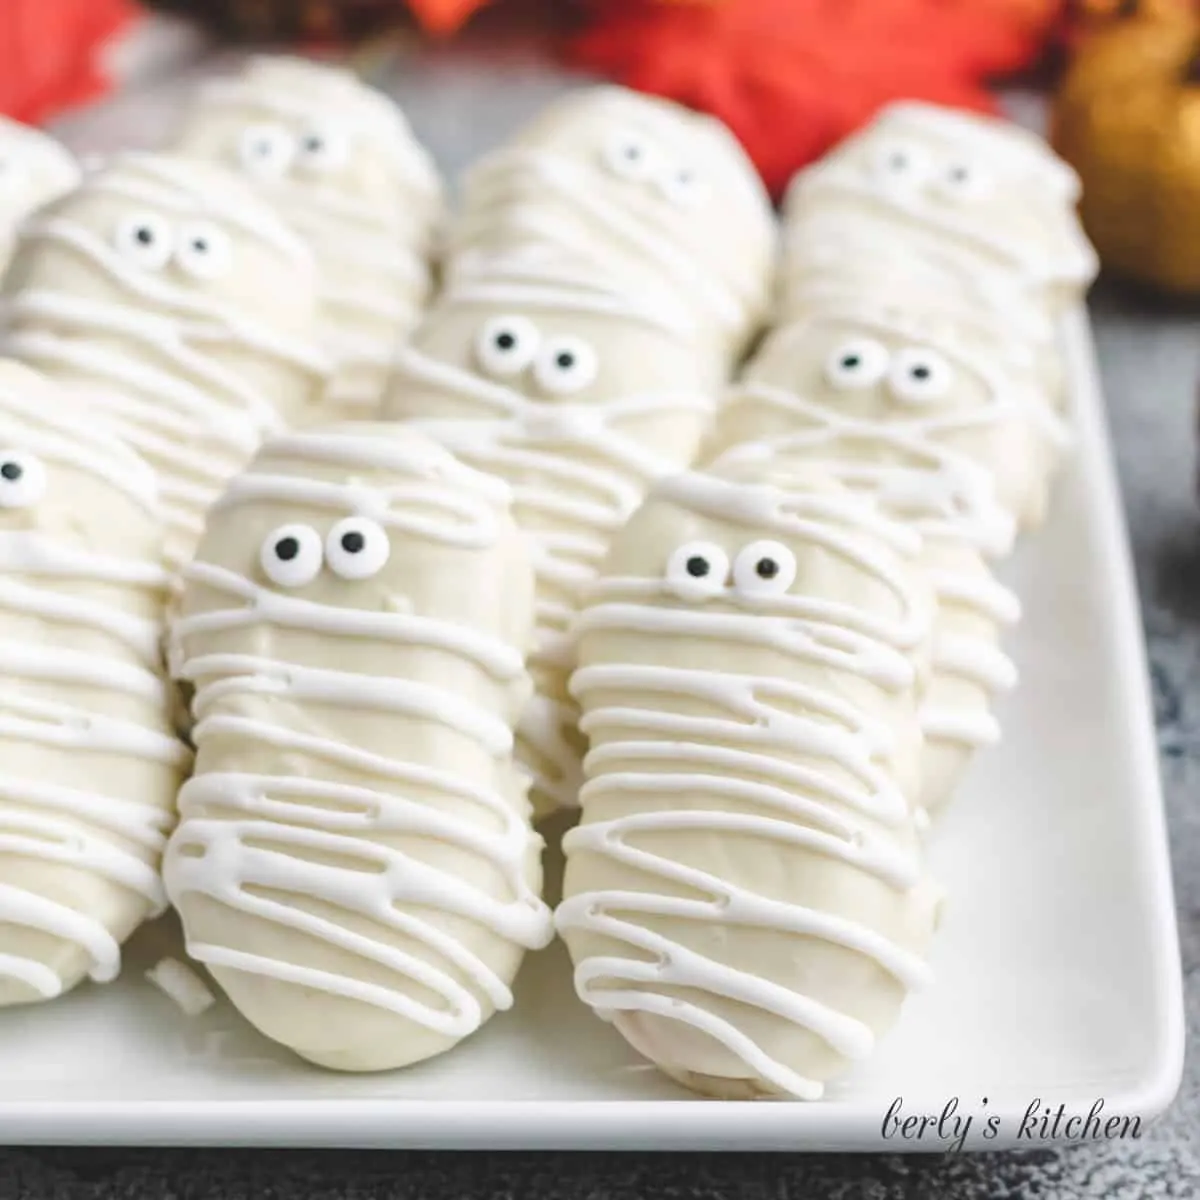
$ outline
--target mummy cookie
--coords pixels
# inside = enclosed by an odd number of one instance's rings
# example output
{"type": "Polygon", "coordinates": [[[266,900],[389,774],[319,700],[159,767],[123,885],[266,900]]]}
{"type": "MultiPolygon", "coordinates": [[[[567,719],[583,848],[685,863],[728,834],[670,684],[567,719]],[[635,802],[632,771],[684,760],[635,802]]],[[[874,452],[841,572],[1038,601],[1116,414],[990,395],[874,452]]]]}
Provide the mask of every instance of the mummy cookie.
{"type": "Polygon", "coordinates": [[[578,622],[579,666],[571,681],[589,743],[580,825],[566,835],[564,898],[555,919],[573,959],[577,994],[645,1056],[689,1088],[714,1096],[820,1098],[825,1083],[870,1054],[878,1037],[895,1022],[905,995],[928,980],[924,954],[936,922],[941,893],[924,872],[908,794],[919,772],[918,690],[935,606],[916,562],[920,538],[812,467],[777,474],[689,474],[661,483],[622,532],[578,622]]]}
{"type": "Polygon", "coordinates": [[[655,322],[652,311],[594,290],[494,280],[459,284],[435,308],[402,355],[384,414],[392,418],[413,420],[472,466],[505,479],[513,489],[515,516],[536,547],[538,640],[531,662],[537,691],[521,722],[517,753],[534,778],[533,799],[539,814],[575,802],[581,746],[576,733],[577,710],[565,688],[572,661],[568,631],[582,588],[596,572],[610,541],[655,479],[685,467],[695,456],[713,408],[687,330],[655,322]]]}
{"type": "Polygon", "coordinates": [[[315,269],[308,249],[234,177],[215,166],[160,156],[123,154],[88,177],[82,188],[43,210],[24,230],[3,286],[4,351],[77,388],[103,409],[119,433],[157,470],[168,527],[167,556],[173,564],[185,559],[199,534],[205,509],[227,478],[249,460],[264,433],[305,409],[325,385],[324,360],[311,349],[319,322],[315,269]]]}
{"type": "Polygon", "coordinates": [[[448,271],[454,277],[486,270],[491,257],[520,247],[537,261],[566,260],[582,277],[597,279],[685,314],[699,328],[701,353],[711,347],[724,359],[736,358],[765,315],[773,271],[775,226],[766,192],[742,149],[723,124],[670,103],[611,86],[578,91],[548,108],[507,146],[485,159],[467,175],[462,214],[451,231],[448,271]]]}
{"type": "Polygon", "coordinates": [[[925,682],[919,715],[924,741],[918,802],[928,813],[942,807],[951,797],[976,752],[1000,741],[1000,729],[993,712],[995,698],[1016,686],[1017,670],[1000,645],[1002,635],[1020,616],[1019,599],[995,579],[988,561],[1010,551],[1014,538],[1014,524],[994,499],[991,476],[976,464],[933,443],[877,424],[833,417],[821,426],[732,449],[718,459],[713,470],[769,475],[814,462],[845,487],[865,494],[888,516],[911,525],[922,537],[920,561],[937,599],[929,676],[925,682]]]}
{"type": "Polygon", "coordinates": [[[993,475],[998,501],[1028,529],[1044,517],[1054,465],[1067,441],[1067,432],[1037,371],[1037,362],[1027,347],[995,340],[980,324],[955,320],[940,313],[911,312],[861,300],[857,303],[825,304],[806,317],[772,331],[743,375],[750,388],[738,389],[723,411],[713,445],[728,447],[778,435],[799,426],[822,423],[825,413],[879,422],[968,457],[993,475]]]}
{"type": "Polygon", "coordinates": [[[442,207],[442,187],[431,159],[415,139],[399,108],[381,93],[362,84],[348,71],[299,59],[255,57],[237,77],[210,82],[199,93],[174,144],[174,153],[218,162],[237,171],[277,209],[312,248],[320,268],[323,307],[322,338],[337,367],[326,405],[356,416],[371,415],[379,402],[394,349],[417,321],[431,287],[429,262],[442,207]]]}
{"type": "Polygon", "coordinates": [[[925,104],[905,103],[892,106],[821,162],[798,175],[785,202],[785,221],[793,237],[842,256],[869,251],[886,237],[899,255],[932,259],[950,276],[996,273],[1010,276],[1010,285],[1025,286],[1027,303],[1047,303],[1056,309],[1075,300],[1096,275],[1097,259],[1073,211],[1080,184],[1074,174],[1039,138],[1006,122],[925,104]]]}
{"type": "Polygon", "coordinates": [[[168,697],[159,662],[161,618],[167,582],[159,560],[161,534],[152,473],[130,450],[87,418],[51,382],[12,362],[0,362],[0,990],[0,1006],[50,1000],[88,977],[104,983],[118,975],[121,944],[146,918],[166,905],[159,873],[162,850],[175,818],[174,799],[190,757],[171,732],[168,697]]]}
{"type": "Polygon", "coordinates": [[[46,133],[0,116],[0,268],[7,262],[17,226],[42,205],[66,193],[78,185],[80,170],[72,155],[46,133]]]}
{"type": "Polygon", "coordinates": [[[513,727],[530,693],[523,660],[532,634],[532,570],[502,485],[463,466],[428,439],[400,427],[356,422],[272,439],[214,507],[196,559],[185,570],[181,613],[173,628],[171,661],[176,676],[194,686],[196,771],[179,796],[181,823],[168,848],[164,876],[169,896],[182,917],[189,955],[207,966],[241,1012],[264,1034],[318,1065],[355,1072],[395,1068],[447,1050],[512,1001],[510,986],[525,950],[547,944],[552,921],[541,899],[540,840],[531,830],[525,781],[512,762],[513,727]]]}

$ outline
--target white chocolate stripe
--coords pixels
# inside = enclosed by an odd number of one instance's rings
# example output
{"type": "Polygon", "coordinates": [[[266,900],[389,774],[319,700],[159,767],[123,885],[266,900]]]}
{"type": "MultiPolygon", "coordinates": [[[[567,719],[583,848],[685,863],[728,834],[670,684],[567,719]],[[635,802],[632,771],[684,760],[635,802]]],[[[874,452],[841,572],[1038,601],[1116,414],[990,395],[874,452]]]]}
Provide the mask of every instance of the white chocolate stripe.
{"type": "Polygon", "coordinates": [[[88,188],[151,204],[182,216],[208,217],[230,224],[253,238],[266,242],[279,253],[299,264],[312,264],[308,249],[271,211],[257,202],[245,204],[246,192],[230,197],[223,188],[215,187],[186,160],[139,152],[124,152],[100,164],[99,169],[88,173],[85,184],[88,188]]]}
{"type": "MultiPolygon", "coordinates": [[[[28,289],[13,297],[6,305],[6,325],[37,326],[34,332],[47,335],[47,327],[71,329],[87,337],[110,335],[146,345],[153,355],[165,357],[179,374],[168,375],[127,358],[118,365],[113,355],[98,347],[59,339],[73,364],[92,366],[99,374],[142,387],[157,399],[177,408],[193,408],[205,425],[211,419],[211,405],[201,408],[197,403],[209,389],[235,414],[243,413],[259,433],[280,428],[282,420],[275,408],[235,373],[220,366],[210,357],[187,345],[178,323],[112,302],[97,302],[65,293],[28,289]],[[194,385],[183,382],[192,379],[200,381],[194,385]]],[[[21,328],[5,337],[22,336],[21,328]]]]}
{"type": "MultiPolygon", "coordinates": [[[[663,280],[671,280],[670,294],[703,304],[723,327],[736,328],[747,323],[747,311],[756,301],[748,286],[743,295],[731,280],[720,280],[682,249],[649,230],[618,203],[608,200],[592,183],[587,172],[565,161],[534,151],[518,151],[488,164],[489,174],[512,173],[559,198],[570,210],[583,213],[624,244],[628,251],[647,263],[653,263],[663,280]]],[[[551,213],[518,205],[511,213],[508,224],[513,232],[520,231],[539,239],[560,242],[566,249],[575,249],[578,234],[570,224],[556,220],[551,213]]],[[[480,171],[475,179],[485,178],[480,171]]]]}
{"type": "MultiPolygon", "coordinates": [[[[98,919],[31,892],[0,883],[0,921],[35,929],[77,944],[89,954],[93,964],[89,973],[94,982],[111,982],[120,970],[120,947],[98,919]]],[[[61,992],[61,982],[55,979],[56,986],[52,992],[48,987],[49,981],[40,971],[29,970],[26,960],[17,960],[15,976],[39,987],[42,995],[49,998],[61,992]]]]}
{"type": "MultiPolygon", "coordinates": [[[[169,582],[168,574],[156,563],[120,558],[94,553],[86,548],[62,545],[42,534],[21,530],[0,530],[0,574],[8,574],[93,580],[99,582],[165,590],[169,582]]],[[[32,444],[22,439],[23,446],[32,444]]]]}
{"type": "Polygon", "coordinates": [[[175,619],[171,635],[176,657],[182,655],[181,644],[189,637],[217,631],[252,627],[267,623],[278,628],[299,629],[334,636],[384,639],[399,645],[421,646],[457,653],[498,680],[508,682],[520,677],[523,671],[523,655],[499,639],[460,625],[412,614],[365,611],[324,605],[268,589],[215,564],[194,561],[183,570],[184,581],[196,583],[248,601],[244,608],[207,611],[175,619]]]}
{"type": "Polygon", "coordinates": [[[149,668],[157,668],[161,659],[161,629],[158,621],[131,615],[117,608],[99,604],[92,600],[25,584],[0,576],[0,609],[42,617],[51,623],[73,624],[104,632],[125,645],[149,668]]]}
{"type": "Polygon", "coordinates": [[[0,439],[6,438],[52,463],[62,462],[100,478],[150,513],[154,512],[158,495],[154,471],[112,430],[99,422],[91,423],[85,432],[72,423],[72,415],[0,387],[0,439]]]}
{"type": "Polygon", "coordinates": [[[748,622],[746,614],[691,611],[648,605],[612,603],[594,603],[580,613],[575,628],[576,636],[602,629],[651,634],[662,637],[718,637],[750,645],[767,647],[794,658],[860,673],[882,687],[899,690],[911,687],[916,675],[914,665],[902,648],[880,642],[877,637],[846,626],[856,615],[863,615],[860,624],[870,624],[865,615],[834,603],[803,600],[810,608],[807,618],[760,613],[748,622]]]}
{"type": "Polygon", "coordinates": [[[22,231],[27,241],[43,240],[69,248],[116,282],[141,306],[166,308],[177,329],[187,337],[225,340],[242,344],[264,354],[271,354],[321,375],[328,370],[328,363],[319,353],[299,340],[280,337],[268,327],[245,315],[236,313],[223,304],[198,296],[196,292],[156,278],[150,273],[126,262],[118,251],[85,227],[62,217],[45,217],[29,221],[22,231]]]}
{"type": "Polygon", "coordinates": [[[934,642],[933,665],[940,672],[967,680],[992,693],[1012,690],[1018,683],[1017,670],[1011,659],[999,649],[977,638],[941,633],[934,642]]]}
{"type": "Polygon", "coordinates": [[[454,693],[419,681],[357,675],[334,669],[309,667],[254,655],[210,654],[188,658],[180,670],[180,679],[198,685],[192,708],[196,719],[203,719],[212,707],[231,695],[281,696],[301,704],[309,703],[386,712],[411,719],[435,721],[453,729],[462,729],[498,759],[511,751],[514,736],[504,721],[481,708],[466,703],[454,693]]]}
{"type": "MultiPolygon", "coordinates": [[[[61,980],[54,971],[38,960],[6,954],[0,954],[0,979],[10,979],[27,986],[44,999],[53,999],[61,994],[63,985],[61,980]]],[[[0,898],[0,919],[11,919],[4,916],[4,901],[0,898]]],[[[22,908],[26,897],[32,898],[32,893],[19,893],[22,908]]]]}

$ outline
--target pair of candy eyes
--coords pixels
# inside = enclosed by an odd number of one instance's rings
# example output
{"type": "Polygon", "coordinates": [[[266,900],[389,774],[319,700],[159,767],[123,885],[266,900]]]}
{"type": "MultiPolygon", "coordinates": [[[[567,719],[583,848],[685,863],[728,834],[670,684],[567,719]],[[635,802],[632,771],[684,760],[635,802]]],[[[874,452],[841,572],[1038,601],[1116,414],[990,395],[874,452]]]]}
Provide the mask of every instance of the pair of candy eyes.
{"type": "Polygon", "coordinates": [[[992,192],[992,181],[986,170],[977,164],[959,160],[946,164],[939,164],[919,147],[900,144],[890,144],[880,147],[876,154],[875,165],[880,175],[892,182],[900,182],[914,186],[930,185],[946,199],[979,199],[992,192]]]}
{"type": "Polygon", "coordinates": [[[41,460],[32,455],[18,451],[0,451],[0,510],[12,510],[26,508],[36,504],[45,493],[47,485],[47,473],[41,460]]]}
{"type": "Polygon", "coordinates": [[[890,391],[900,400],[917,403],[939,399],[947,393],[954,381],[954,369],[940,353],[921,347],[906,347],[893,352],[881,343],[869,338],[857,338],[839,345],[828,358],[824,373],[830,384],[840,390],[854,390],[872,387],[887,379],[890,391]]]}
{"type": "Polygon", "coordinates": [[[169,221],[158,214],[146,211],[129,214],[118,223],[113,232],[113,242],[121,256],[143,270],[160,271],[173,261],[190,276],[205,280],[217,279],[231,268],[233,257],[231,240],[225,232],[211,223],[202,221],[187,222],[177,228],[169,221]]]}
{"type": "Polygon", "coordinates": [[[707,185],[692,168],[676,166],[666,162],[652,143],[635,133],[622,131],[613,135],[606,143],[602,153],[602,162],[613,174],[628,180],[638,182],[652,182],[669,201],[682,208],[695,207],[704,201],[708,193],[707,185]]]}
{"type": "Polygon", "coordinates": [[[557,395],[566,395],[583,390],[596,380],[599,366],[598,358],[592,346],[580,338],[568,335],[544,338],[532,321],[520,316],[500,316],[488,321],[479,332],[476,341],[476,357],[481,368],[489,375],[503,379],[512,379],[532,367],[535,380],[544,391],[557,395]]]}
{"type": "Polygon", "coordinates": [[[684,599],[697,599],[717,595],[724,591],[730,582],[738,593],[751,596],[771,596],[786,593],[795,581],[798,566],[793,552],[781,543],[770,539],[756,541],[743,547],[731,561],[726,551],[715,543],[700,541],[683,544],[672,553],[667,563],[666,576],[669,585],[684,599]]]}
{"type": "Polygon", "coordinates": [[[243,168],[262,176],[283,176],[295,163],[318,173],[332,172],[345,166],[349,158],[350,146],[346,138],[332,131],[313,129],[297,136],[281,125],[262,124],[248,127],[241,133],[238,145],[238,156],[243,168]]]}
{"type": "Polygon", "coordinates": [[[285,588],[303,587],[315,580],[326,563],[335,575],[346,580],[364,580],[377,574],[388,562],[391,548],[387,533],[379,523],[368,518],[353,516],[337,522],[324,539],[314,527],[296,523],[280,526],[267,535],[260,548],[260,567],[272,583],[285,588]]]}

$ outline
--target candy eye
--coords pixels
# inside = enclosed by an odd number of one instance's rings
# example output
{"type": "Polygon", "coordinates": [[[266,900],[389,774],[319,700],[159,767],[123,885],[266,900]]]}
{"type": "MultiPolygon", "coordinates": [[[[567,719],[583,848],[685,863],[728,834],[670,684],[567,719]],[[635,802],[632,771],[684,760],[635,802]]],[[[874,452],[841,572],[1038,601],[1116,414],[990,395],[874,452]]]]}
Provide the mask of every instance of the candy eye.
{"type": "Polygon", "coordinates": [[[326,541],[325,556],[331,570],[345,580],[362,580],[377,574],[390,558],[390,541],[384,528],[372,519],[358,517],[349,517],[337,523],[330,531],[326,541]]]}
{"type": "Polygon", "coordinates": [[[142,269],[156,271],[163,269],[170,260],[174,249],[172,229],[166,220],[154,213],[137,213],[128,215],[120,221],[114,232],[114,244],[123,257],[142,269]]]}
{"type": "Polygon", "coordinates": [[[526,318],[518,316],[501,316],[489,320],[480,331],[476,345],[476,354],[480,367],[489,375],[502,378],[511,377],[521,373],[532,363],[540,343],[540,335],[535,325],[526,318]]]}
{"type": "Polygon", "coordinates": [[[335,171],[344,167],[349,160],[350,148],[348,139],[340,133],[329,129],[311,129],[300,137],[298,149],[298,160],[301,165],[314,172],[323,173],[335,171]]]}
{"type": "Polygon", "coordinates": [[[240,136],[238,150],[239,161],[245,170],[262,178],[278,178],[287,172],[296,154],[296,146],[292,135],[282,126],[266,124],[247,127],[240,136]]]}
{"type": "Polygon", "coordinates": [[[918,185],[928,177],[929,164],[927,155],[916,146],[904,143],[892,142],[879,147],[874,158],[874,173],[879,180],[887,185],[908,187],[918,185]]]}
{"type": "Polygon", "coordinates": [[[793,552],[781,543],[771,540],[760,540],[747,545],[738,553],[733,566],[733,579],[735,588],[741,593],[749,595],[777,595],[787,592],[796,578],[797,564],[793,552]]]}
{"type": "Polygon", "coordinates": [[[666,580],[677,595],[684,599],[701,599],[718,594],[725,588],[730,572],[730,562],[725,550],[713,542],[691,542],[678,547],[671,555],[666,568],[666,580]]]}
{"type": "Polygon", "coordinates": [[[176,261],[185,272],[197,278],[209,280],[219,277],[228,271],[232,257],[231,243],[224,231],[211,224],[201,222],[187,225],[181,232],[180,243],[175,253],[176,261]]]}
{"type": "Polygon", "coordinates": [[[627,131],[615,133],[609,140],[604,151],[603,160],[608,169],[620,177],[633,181],[645,180],[656,174],[655,156],[649,143],[638,134],[627,131]]]}
{"type": "Polygon", "coordinates": [[[986,196],[991,189],[991,182],[986,171],[975,164],[964,162],[957,162],[950,165],[938,181],[938,191],[944,196],[951,199],[974,200],[986,196]]]}
{"type": "Polygon", "coordinates": [[[825,369],[826,378],[831,385],[840,390],[846,390],[872,387],[881,381],[887,373],[890,357],[888,349],[879,342],[865,338],[854,338],[838,346],[828,358],[825,369]]]}
{"type": "Polygon", "coordinates": [[[46,472],[41,460],[30,454],[8,450],[0,452],[0,509],[17,509],[29,507],[37,503],[45,493],[47,481],[46,472]]]}
{"type": "Polygon", "coordinates": [[[555,395],[567,395],[583,390],[595,381],[598,371],[598,362],[595,350],[587,343],[575,337],[560,337],[547,342],[538,357],[534,370],[535,378],[543,390],[555,395]]]}
{"type": "Polygon", "coordinates": [[[953,369],[943,356],[934,351],[922,348],[909,348],[901,351],[896,355],[889,377],[889,384],[892,394],[899,400],[913,404],[929,403],[944,397],[952,385],[954,374],[953,369]]]}
{"type": "Polygon", "coordinates": [[[260,550],[260,565],[269,580],[281,587],[298,588],[312,582],[320,572],[323,564],[323,548],[319,533],[311,527],[299,524],[289,524],[277,528],[266,537],[260,550]]]}
{"type": "Polygon", "coordinates": [[[706,182],[693,170],[687,167],[672,170],[660,177],[659,186],[664,195],[674,204],[680,208],[693,209],[701,205],[707,198],[709,191],[706,182]]]}

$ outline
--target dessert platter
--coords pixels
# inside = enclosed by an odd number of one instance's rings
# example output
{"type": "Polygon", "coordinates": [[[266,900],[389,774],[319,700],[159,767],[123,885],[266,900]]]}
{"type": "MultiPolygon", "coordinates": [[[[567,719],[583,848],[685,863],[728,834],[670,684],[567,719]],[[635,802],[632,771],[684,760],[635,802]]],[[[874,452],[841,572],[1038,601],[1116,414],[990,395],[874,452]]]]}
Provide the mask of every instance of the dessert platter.
{"type": "Polygon", "coordinates": [[[616,87],[578,88],[471,167],[454,202],[395,104],[339,67],[265,56],[199,88],[167,144],[76,167],[43,134],[0,128],[9,163],[28,163],[29,189],[0,237],[0,815],[0,1142],[637,1148],[944,1149],[952,1126],[970,1148],[1068,1137],[1042,1111],[1147,1122],[1172,1100],[1183,1058],[1178,944],[1138,609],[1084,303],[1097,264],[1074,216],[1079,182],[1036,136],[1003,122],[918,103],[895,104],[793,181],[778,215],[734,137],[714,119],[616,87]]]}

